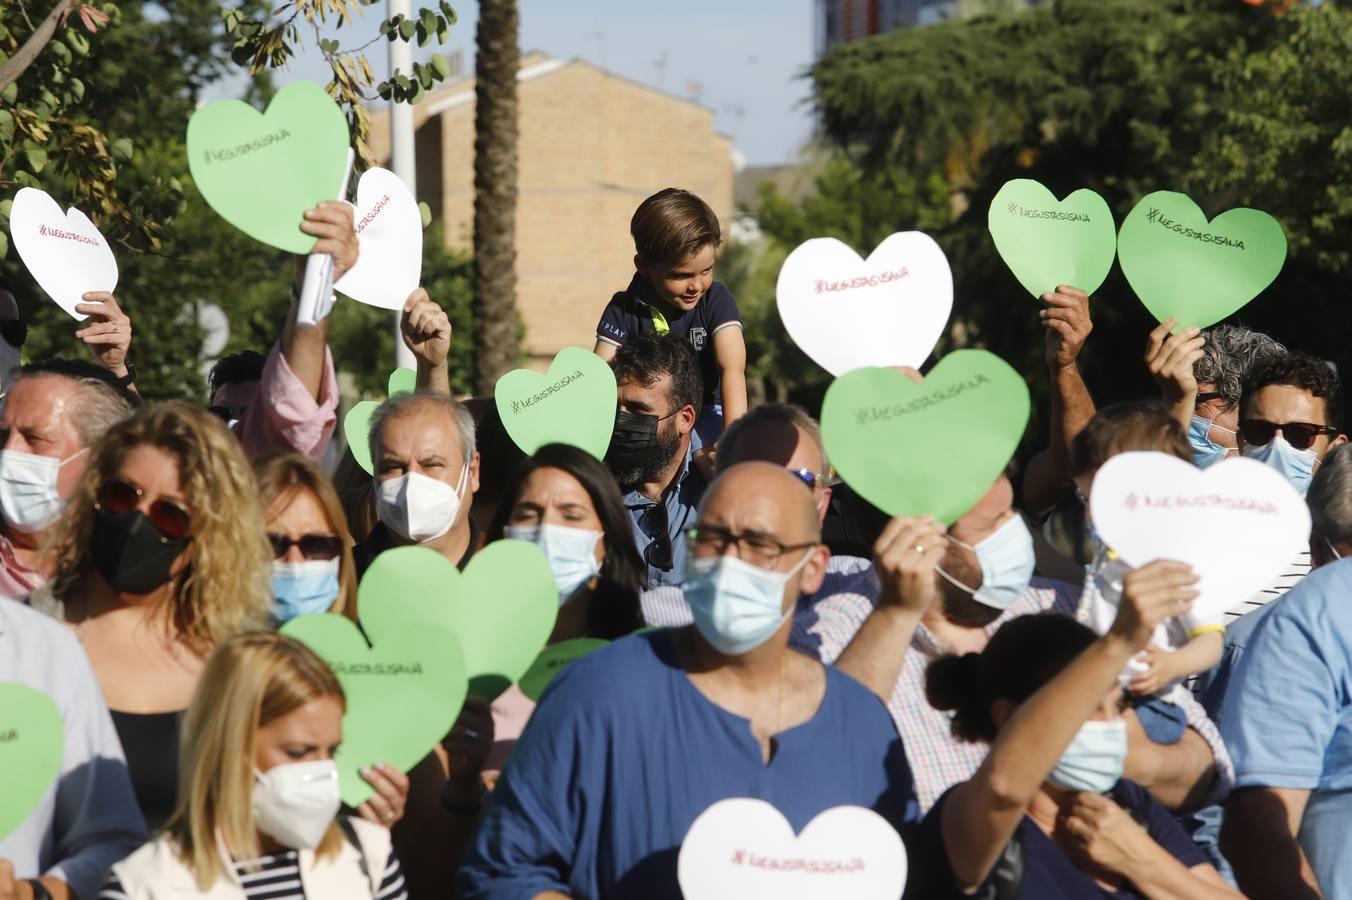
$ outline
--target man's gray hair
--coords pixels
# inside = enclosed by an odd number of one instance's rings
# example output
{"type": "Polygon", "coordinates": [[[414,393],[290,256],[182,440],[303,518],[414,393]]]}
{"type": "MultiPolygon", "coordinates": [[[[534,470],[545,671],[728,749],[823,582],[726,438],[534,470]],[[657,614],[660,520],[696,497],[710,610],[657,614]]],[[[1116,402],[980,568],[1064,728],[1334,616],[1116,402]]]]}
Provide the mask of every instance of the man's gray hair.
{"type": "Polygon", "coordinates": [[[1267,335],[1238,325],[1219,325],[1203,332],[1204,342],[1202,357],[1194,364],[1194,376],[1198,384],[1211,384],[1229,406],[1239,404],[1245,375],[1256,365],[1287,353],[1286,347],[1267,335]]]}
{"type": "Polygon", "coordinates": [[[1352,454],[1347,445],[1339,445],[1327,454],[1315,474],[1305,499],[1310,511],[1313,531],[1333,543],[1352,542],[1352,454]]]}
{"type": "Polygon", "coordinates": [[[389,421],[423,406],[429,406],[444,411],[455,425],[459,434],[464,464],[470,464],[476,449],[476,433],[474,420],[468,409],[461,403],[446,395],[424,390],[396,395],[383,402],[372,414],[368,438],[372,463],[377,465],[381,452],[381,435],[389,421]]]}
{"type": "Polygon", "coordinates": [[[768,403],[753,408],[727,428],[718,441],[717,467],[721,472],[736,456],[735,447],[746,431],[761,425],[790,425],[802,430],[811,438],[821,456],[823,471],[817,475],[825,476],[830,470],[829,460],[822,439],[819,423],[799,405],[786,403],[768,403]]]}
{"type": "Polygon", "coordinates": [[[68,413],[84,447],[91,447],[116,424],[131,415],[134,407],[127,396],[99,379],[74,375],[35,367],[22,366],[14,368],[8,391],[23,380],[41,377],[55,377],[69,380],[76,385],[76,390],[68,413]]]}

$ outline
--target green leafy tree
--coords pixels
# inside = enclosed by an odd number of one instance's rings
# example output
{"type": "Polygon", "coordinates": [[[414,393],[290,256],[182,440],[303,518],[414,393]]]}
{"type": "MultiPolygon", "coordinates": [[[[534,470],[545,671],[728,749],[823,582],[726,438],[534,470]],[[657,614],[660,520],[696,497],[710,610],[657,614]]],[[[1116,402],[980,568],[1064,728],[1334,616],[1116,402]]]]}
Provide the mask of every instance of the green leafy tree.
{"type": "MultiPolygon", "coordinates": [[[[1290,241],[1289,261],[1274,285],[1236,317],[1293,345],[1341,362],[1351,335],[1338,309],[1349,290],[1348,263],[1352,261],[1352,129],[1345,120],[1352,82],[1352,13],[1342,4],[1298,5],[1281,14],[1229,0],[1062,0],[1023,13],[1005,13],[903,31],[835,48],[812,68],[812,96],[825,138],[856,174],[820,180],[815,199],[800,205],[805,221],[782,216],[779,203],[761,203],[761,218],[774,239],[790,244],[806,234],[870,235],[871,210],[896,208],[895,227],[927,229],[945,249],[955,274],[954,322],[940,350],[969,344],[990,347],[1021,369],[1038,392],[1045,389],[1036,301],[1023,292],[998,257],[985,227],[989,201],[1008,178],[1038,179],[1059,196],[1087,186],[1106,197],[1119,223],[1142,196],[1159,188],[1187,192],[1211,217],[1235,205],[1265,209],[1280,220],[1290,241]],[[945,183],[948,215],[926,219],[915,200],[945,183]]],[[[1083,361],[1092,387],[1106,400],[1152,391],[1140,359],[1151,320],[1116,269],[1094,300],[1095,331],[1083,361]]]]}
{"type": "MultiPolygon", "coordinates": [[[[274,8],[252,16],[248,10],[228,9],[222,13],[225,29],[234,39],[232,57],[256,74],[283,66],[309,41],[320,51],[332,74],[327,90],[347,114],[354,147],[364,167],[374,162],[367,144],[370,122],[366,104],[376,98],[413,103],[450,73],[449,62],[441,55],[433,56],[429,63],[413,63],[411,73],[393,73],[390,78],[378,83],[364,51],[382,38],[354,47],[344,48],[338,39],[324,37],[324,28],[331,24],[336,32],[351,24],[365,6],[371,6],[381,0],[286,0],[274,8]]],[[[436,8],[421,8],[414,17],[396,16],[381,22],[380,33],[385,40],[417,41],[419,46],[446,41],[457,16],[449,3],[441,0],[436,8]]]]}

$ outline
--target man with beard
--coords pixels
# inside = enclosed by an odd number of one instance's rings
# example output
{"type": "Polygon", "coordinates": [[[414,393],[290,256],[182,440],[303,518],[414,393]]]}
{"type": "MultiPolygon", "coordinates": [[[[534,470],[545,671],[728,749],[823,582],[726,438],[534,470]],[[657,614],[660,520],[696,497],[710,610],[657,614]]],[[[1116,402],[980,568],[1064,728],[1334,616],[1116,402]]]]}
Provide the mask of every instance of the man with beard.
{"type": "Polygon", "coordinates": [[[617,350],[611,363],[618,386],[618,411],[607,461],[625,494],[624,501],[629,511],[637,547],[647,567],[647,587],[678,585],[683,581],[686,557],[686,532],[692,525],[707,482],[692,460],[691,435],[698,419],[703,387],[697,356],[687,342],[673,335],[653,334],[639,335],[617,350]]]}

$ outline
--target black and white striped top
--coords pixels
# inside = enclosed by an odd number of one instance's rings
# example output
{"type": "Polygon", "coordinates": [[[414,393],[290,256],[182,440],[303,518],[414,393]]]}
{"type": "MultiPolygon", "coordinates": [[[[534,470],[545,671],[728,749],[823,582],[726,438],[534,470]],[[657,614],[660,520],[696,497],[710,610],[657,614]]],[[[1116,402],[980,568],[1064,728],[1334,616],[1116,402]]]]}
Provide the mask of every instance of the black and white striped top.
{"type": "Polygon", "coordinates": [[[1287,566],[1281,575],[1270,586],[1227,610],[1225,614],[1225,624],[1228,628],[1237,619],[1244,614],[1252,612],[1281,597],[1300,582],[1311,570],[1312,566],[1310,550],[1306,548],[1294,559],[1287,566]]]}
{"type": "MultiPolygon", "coordinates": [[[[323,898],[307,898],[301,883],[297,850],[289,850],[279,854],[264,856],[250,861],[234,862],[233,867],[248,900],[323,900],[323,898]]],[[[395,852],[391,849],[375,900],[408,900],[405,883],[395,852]]],[[[129,900],[129,896],[115,875],[110,873],[103,885],[97,900],[129,900]]]]}

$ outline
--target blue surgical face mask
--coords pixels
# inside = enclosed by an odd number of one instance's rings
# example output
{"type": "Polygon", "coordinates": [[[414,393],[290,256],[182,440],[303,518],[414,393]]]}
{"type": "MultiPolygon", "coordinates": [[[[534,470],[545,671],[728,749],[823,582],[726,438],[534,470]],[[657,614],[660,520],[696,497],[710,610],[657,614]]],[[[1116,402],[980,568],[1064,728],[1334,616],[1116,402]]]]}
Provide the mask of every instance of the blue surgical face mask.
{"type": "Polygon", "coordinates": [[[1284,476],[1300,495],[1304,496],[1310,486],[1317,457],[1313,449],[1297,450],[1288,443],[1283,436],[1274,434],[1272,439],[1265,445],[1246,445],[1241,451],[1244,456],[1261,462],[1276,470],[1284,476]]]}
{"type": "Polygon", "coordinates": [[[1212,427],[1234,436],[1235,432],[1218,425],[1213,420],[1194,415],[1189,428],[1188,439],[1192,449],[1193,462],[1201,469],[1223,461],[1231,450],[1209,439],[1209,434],[1212,427]]]}
{"type": "Polygon", "coordinates": [[[272,588],[274,599],[269,609],[278,626],[302,615],[325,612],[331,608],[339,593],[339,559],[308,561],[295,563],[273,562],[272,588]]]}
{"type": "Polygon", "coordinates": [[[1122,777],[1128,747],[1125,721],[1119,718],[1111,721],[1090,720],[1084,723],[1046,779],[1050,784],[1068,791],[1082,791],[1099,794],[1106,794],[1122,777]]]}
{"type": "Polygon", "coordinates": [[[809,550],[788,573],[766,570],[728,555],[688,559],[682,591],[691,609],[695,625],[702,637],[719,652],[729,656],[743,655],[762,645],[774,635],[793,612],[792,606],[786,614],[783,610],[784,586],[803,567],[811,554],[809,550]]]}
{"type": "Polygon", "coordinates": [[[1036,562],[1032,535],[1020,515],[1015,514],[992,534],[976,545],[969,545],[950,535],[948,539],[976,554],[982,573],[982,582],[979,588],[973,588],[958,581],[941,568],[936,569],[941,576],[956,587],[972,595],[974,600],[987,606],[1001,610],[1008,609],[1027,589],[1033,574],[1036,562]]]}
{"type": "Polygon", "coordinates": [[[555,577],[561,607],[577,593],[582,586],[599,574],[601,565],[596,559],[595,550],[597,543],[603,536],[601,532],[542,523],[537,526],[510,526],[504,529],[504,537],[535,543],[544,554],[555,577]]]}

